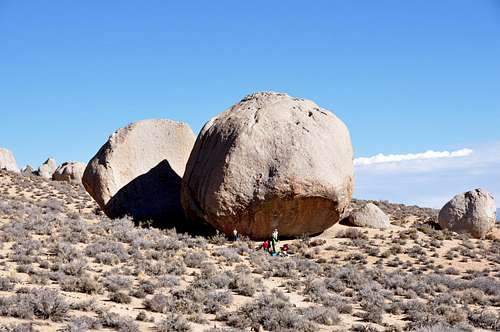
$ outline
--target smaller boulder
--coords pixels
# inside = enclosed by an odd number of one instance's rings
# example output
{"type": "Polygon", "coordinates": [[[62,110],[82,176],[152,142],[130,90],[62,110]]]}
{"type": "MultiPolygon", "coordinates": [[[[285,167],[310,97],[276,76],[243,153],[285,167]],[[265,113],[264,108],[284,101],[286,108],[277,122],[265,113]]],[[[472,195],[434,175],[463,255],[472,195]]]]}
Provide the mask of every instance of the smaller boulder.
{"type": "Polygon", "coordinates": [[[26,165],[21,171],[22,174],[25,175],[32,175],[34,172],[34,170],[31,165],[26,165]]]}
{"type": "Polygon", "coordinates": [[[496,218],[496,208],[495,201],[492,195],[483,189],[476,189],[468,192],[458,194],[451,199],[439,212],[438,221],[441,228],[450,230],[459,233],[467,233],[476,238],[482,238],[493,228],[496,218]]]}
{"type": "Polygon", "coordinates": [[[72,183],[79,184],[82,182],[82,178],[87,164],[80,162],[65,162],[56,169],[52,177],[53,180],[60,181],[64,181],[72,183]]]}
{"type": "Polygon", "coordinates": [[[56,169],[57,169],[57,165],[55,159],[51,158],[49,158],[38,168],[37,175],[38,175],[46,179],[52,179],[52,176],[56,169]]]}
{"type": "Polygon", "coordinates": [[[9,171],[18,172],[19,172],[19,170],[17,166],[16,161],[13,154],[10,150],[4,148],[0,148],[0,169],[4,169],[9,171]]]}
{"type": "Polygon", "coordinates": [[[376,205],[372,203],[367,203],[367,204],[356,210],[349,216],[348,222],[356,226],[363,227],[381,229],[387,229],[390,225],[390,221],[388,216],[376,205]]]}

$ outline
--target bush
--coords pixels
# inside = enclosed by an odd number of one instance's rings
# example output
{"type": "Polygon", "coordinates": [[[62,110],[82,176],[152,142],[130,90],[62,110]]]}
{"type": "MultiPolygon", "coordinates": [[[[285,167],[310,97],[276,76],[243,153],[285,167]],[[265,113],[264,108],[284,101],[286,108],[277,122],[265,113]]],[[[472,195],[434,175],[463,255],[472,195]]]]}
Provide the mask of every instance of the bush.
{"type": "Polygon", "coordinates": [[[68,304],[65,301],[59,294],[58,291],[41,288],[42,289],[34,290],[32,295],[32,299],[34,307],[34,312],[37,317],[44,319],[51,319],[55,321],[59,320],[64,317],[69,308],[68,304]]]}
{"type": "Polygon", "coordinates": [[[0,277],[0,290],[3,291],[9,291],[13,289],[14,289],[14,285],[9,279],[4,277],[0,277]]]}
{"type": "Polygon", "coordinates": [[[479,309],[473,311],[469,313],[468,318],[470,322],[473,326],[478,328],[489,329],[497,331],[500,330],[500,314],[493,310],[489,310],[479,309]]]}
{"type": "Polygon", "coordinates": [[[226,261],[231,263],[240,262],[241,260],[240,256],[236,250],[237,249],[224,247],[222,248],[217,248],[214,253],[217,256],[223,257],[226,261]]]}
{"type": "Polygon", "coordinates": [[[80,332],[90,330],[97,330],[102,328],[101,324],[98,319],[92,317],[86,316],[82,316],[74,318],[61,329],[57,331],[64,332],[80,332]]]}
{"type": "Polygon", "coordinates": [[[98,255],[102,258],[104,253],[111,254],[117,257],[120,262],[124,262],[130,257],[122,244],[117,242],[102,240],[95,243],[87,245],[85,252],[87,256],[96,257],[96,260],[98,255]]]}
{"type": "Polygon", "coordinates": [[[367,285],[360,291],[359,296],[361,299],[361,307],[364,311],[361,316],[367,321],[379,324],[382,322],[382,316],[384,312],[384,298],[380,293],[380,289],[376,285],[367,285]]]}
{"type": "Polygon", "coordinates": [[[169,313],[156,327],[157,331],[162,332],[183,332],[190,331],[191,329],[189,324],[185,318],[179,315],[173,313],[169,313]]]}
{"type": "Polygon", "coordinates": [[[207,255],[205,253],[201,252],[189,252],[191,253],[187,253],[184,257],[184,262],[187,267],[194,268],[200,268],[206,260],[207,259],[207,255]]]}
{"type": "Polygon", "coordinates": [[[204,311],[207,313],[214,314],[222,309],[223,306],[226,306],[232,303],[233,299],[231,292],[227,291],[210,291],[207,296],[204,302],[204,307],[205,307],[204,311]]]}
{"type": "Polygon", "coordinates": [[[120,263],[120,258],[116,255],[112,253],[102,252],[104,253],[99,253],[95,255],[95,262],[98,263],[112,266],[116,265],[120,263]]]}
{"type": "Polygon", "coordinates": [[[120,275],[112,274],[105,278],[103,282],[104,286],[107,290],[111,292],[115,292],[123,289],[128,290],[131,286],[132,282],[130,278],[120,275]]]}
{"type": "Polygon", "coordinates": [[[77,276],[79,276],[83,274],[87,267],[87,263],[86,260],[82,259],[80,260],[75,260],[61,266],[61,268],[62,272],[68,275],[77,276]]]}
{"type": "Polygon", "coordinates": [[[112,301],[117,303],[128,304],[131,302],[131,297],[127,294],[125,292],[119,291],[114,291],[109,295],[109,299],[112,301]]]}
{"type": "Polygon", "coordinates": [[[339,313],[335,308],[321,307],[309,307],[302,311],[306,318],[310,320],[320,324],[329,326],[337,324],[340,320],[339,313]]]}
{"type": "Polygon", "coordinates": [[[148,310],[150,311],[162,313],[166,313],[168,308],[169,308],[169,299],[170,298],[165,295],[161,294],[156,294],[150,299],[146,299],[143,303],[144,307],[148,310]]]}
{"type": "Polygon", "coordinates": [[[358,239],[367,240],[368,238],[369,237],[360,230],[356,228],[347,228],[338,231],[335,237],[337,238],[341,238],[358,239]]]}
{"type": "Polygon", "coordinates": [[[234,314],[226,317],[228,325],[239,328],[252,327],[257,330],[261,325],[265,330],[274,331],[290,330],[299,331],[315,331],[316,327],[295,308],[280,291],[275,291],[270,294],[266,294],[262,295],[254,301],[244,305],[234,314]]]}
{"type": "Polygon", "coordinates": [[[27,290],[23,293],[19,293],[13,296],[0,298],[0,313],[5,316],[11,316],[26,319],[31,319],[33,315],[41,319],[51,319],[55,321],[61,320],[66,314],[69,308],[68,304],[64,300],[57,291],[44,288],[27,290]]]}
{"type": "Polygon", "coordinates": [[[102,286],[92,277],[88,275],[84,275],[80,277],[64,276],[59,278],[59,283],[61,290],[71,292],[77,292],[89,294],[96,294],[102,293],[102,286]]]}
{"type": "Polygon", "coordinates": [[[0,329],[0,331],[11,332],[35,332],[39,330],[34,329],[32,323],[24,323],[22,324],[16,324],[2,325],[0,329]]]}
{"type": "Polygon", "coordinates": [[[233,276],[231,281],[228,286],[238,294],[241,295],[250,297],[254,295],[257,289],[257,285],[254,278],[248,273],[240,273],[233,276]]]}
{"type": "Polygon", "coordinates": [[[103,327],[107,327],[119,330],[121,332],[139,332],[138,326],[131,317],[127,317],[121,316],[116,313],[106,311],[102,311],[98,313],[99,322],[103,327]]]}
{"type": "Polygon", "coordinates": [[[81,302],[75,302],[70,304],[70,309],[75,310],[82,311],[86,312],[95,311],[97,307],[96,300],[92,298],[92,299],[80,301],[81,302]]]}

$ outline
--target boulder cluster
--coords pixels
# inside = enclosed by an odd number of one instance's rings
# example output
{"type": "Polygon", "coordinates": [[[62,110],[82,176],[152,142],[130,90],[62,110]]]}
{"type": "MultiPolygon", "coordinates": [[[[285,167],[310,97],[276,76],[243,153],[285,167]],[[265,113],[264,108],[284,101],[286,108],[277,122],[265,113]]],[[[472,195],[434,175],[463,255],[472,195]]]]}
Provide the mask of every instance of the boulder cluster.
{"type": "MultiPolygon", "coordinates": [[[[191,230],[211,228],[230,236],[235,231],[256,240],[266,238],[277,228],[281,236],[294,237],[321,233],[344,217],[352,197],[354,180],[353,151],[349,131],[345,124],[331,112],[306,99],[295,98],[283,93],[259,92],[247,96],[239,102],[206,123],[197,137],[186,123],[162,119],[143,120],[124,127],[112,134],[87,165],[77,162],[66,162],[58,167],[54,159],[49,158],[35,171],[29,165],[22,170],[22,174],[35,174],[48,179],[83,184],[87,191],[109,217],[116,218],[128,215],[139,221],[152,221],[160,226],[191,230]]],[[[439,215],[439,226],[457,232],[464,232],[476,237],[484,237],[495,224],[495,203],[492,196],[481,188],[456,196],[444,206],[439,215]]],[[[390,218],[376,205],[369,203],[351,212],[346,220],[353,226],[383,229],[390,227],[390,218]]],[[[0,169],[19,172],[13,154],[5,149],[0,149],[0,169]]]]}
{"type": "Polygon", "coordinates": [[[210,226],[228,235],[236,229],[241,234],[254,239],[267,238],[276,227],[282,236],[297,236],[320,233],[338,221],[351,200],[353,189],[353,152],[349,132],[345,124],[332,113],[305,99],[294,98],[282,93],[264,92],[250,95],[206,123],[196,139],[188,124],[165,120],[149,120],[137,122],[115,132],[88,163],[82,181],[86,189],[109,217],[129,215],[138,220],[152,220],[182,228],[187,225],[210,226]]]}
{"type": "Polygon", "coordinates": [[[17,166],[16,161],[12,152],[4,148],[0,148],[0,169],[16,172],[28,176],[32,175],[39,176],[48,180],[63,181],[69,182],[75,184],[80,184],[82,179],[83,173],[86,167],[86,164],[79,162],[65,162],[58,166],[54,158],[49,158],[39,166],[39,168],[35,171],[31,165],[27,165],[20,170],[17,166]]]}

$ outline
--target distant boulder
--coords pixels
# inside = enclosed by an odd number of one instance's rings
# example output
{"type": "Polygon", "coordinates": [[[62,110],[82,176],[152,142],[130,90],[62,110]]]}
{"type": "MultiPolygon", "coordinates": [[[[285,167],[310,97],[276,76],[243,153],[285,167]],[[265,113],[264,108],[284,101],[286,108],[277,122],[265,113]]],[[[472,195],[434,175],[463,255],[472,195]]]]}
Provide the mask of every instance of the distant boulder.
{"type": "Polygon", "coordinates": [[[22,174],[25,175],[33,175],[34,171],[34,170],[31,165],[26,165],[21,171],[22,174]]]}
{"type": "Polygon", "coordinates": [[[309,100],[295,98],[283,93],[262,92],[249,95],[232,107],[209,121],[203,128],[198,137],[186,167],[182,188],[182,202],[188,218],[212,225],[229,236],[235,228],[241,234],[256,239],[269,238],[274,228],[278,229],[280,235],[293,237],[320,233],[337,222],[350,201],[353,189],[353,152],[349,132],[345,124],[333,114],[309,100]]]}
{"type": "Polygon", "coordinates": [[[4,169],[9,171],[18,172],[19,172],[19,168],[17,166],[15,158],[13,154],[10,150],[4,148],[0,148],[0,169],[4,169]]]}
{"type": "Polygon", "coordinates": [[[79,184],[82,182],[82,178],[86,167],[86,164],[79,162],[65,162],[56,169],[52,177],[53,180],[60,181],[64,181],[72,183],[79,184]]]}
{"type": "Polygon", "coordinates": [[[54,158],[49,158],[37,169],[39,170],[35,173],[38,175],[46,179],[52,179],[53,174],[57,168],[57,164],[54,158]]]}
{"type": "Polygon", "coordinates": [[[352,212],[348,219],[351,224],[356,226],[380,229],[387,229],[390,225],[390,221],[388,216],[376,205],[372,203],[368,203],[360,208],[352,212]]]}
{"type": "Polygon", "coordinates": [[[453,199],[446,203],[439,213],[438,219],[440,227],[459,233],[467,233],[477,238],[482,238],[493,228],[496,218],[496,208],[495,201],[491,194],[483,189],[476,189],[463,193],[457,194],[453,199]]]}
{"type": "Polygon", "coordinates": [[[189,126],[184,123],[167,120],[154,119],[137,122],[120,129],[114,133],[89,162],[84,172],[82,182],[87,191],[96,201],[110,218],[114,218],[128,215],[137,220],[153,220],[164,226],[177,226],[185,218],[180,204],[180,186],[186,163],[195,140],[195,136],[189,126]]]}

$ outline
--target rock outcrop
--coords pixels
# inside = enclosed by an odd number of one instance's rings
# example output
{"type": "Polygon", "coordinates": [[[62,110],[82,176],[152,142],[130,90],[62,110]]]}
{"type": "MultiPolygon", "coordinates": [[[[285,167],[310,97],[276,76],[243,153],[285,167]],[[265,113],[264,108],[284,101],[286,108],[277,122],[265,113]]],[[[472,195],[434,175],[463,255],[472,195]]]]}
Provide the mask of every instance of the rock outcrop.
{"type": "Polygon", "coordinates": [[[33,175],[34,171],[34,170],[31,165],[26,165],[21,171],[22,174],[25,175],[33,175]]]}
{"type": "Polygon", "coordinates": [[[168,120],[155,119],[140,121],[129,125],[116,131],[89,162],[84,172],[82,182],[87,191],[96,201],[108,216],[112,218],[128,215],[137,220],[153,220],[164,226],[176,226],[184,217],[180,203],[180,186],[186,163],[195,140],[195,136],[187,124],[168,120]]]}
{"type": "Polygon", "coordinates": [[[58,181],[63,181],[70,182],[76,184],[80,184],[87,164],[80,162],[65,162],[57,168],[53,174],[52,179],[58,181]]]}
{"type": "Polygon", "coordinates": [[[52,179],[53,174],[57,168],[57,164],[54,158],[49,158],[38,168],[37,175],[38,175],[46,179],[52,179]]]}
{"type": "Polygon", "coordinates": [[[483,189],[477,189],[463,193],[457,194],[440,210],[438,218],[439,224],[443,229],[447,229],[459,233],[468,233],[474,237],[481,238],[485,236],[494,226],[496,219],[496,208],[495,201],[491,194],[483,189]]]}
{"type": "Polygon", "coordinates": [[[351,224],[356,226],[363,227],[382,229],[387,229],[390,225],[390,221],[388,216],[376,205],[372,203],[368,203],[360,208],[352,212],[348,219],[351,224]]]}
{"type": "Polygon", "coordinates": [[[19,172],[19,169],[16,162],[15,158],[13,154],[10,150],[4,148],[0,148],[0,169],[4,169],[9,171],[18,172],[19,172]]]}
{"type": "Polygon", "coordinates": [[[308,100],[291,97],[284,93],[263,92],[249,95],[232,107],[209,121],[203,128],[197,139],[187,165],[182,187],[182,203],[188,218],[208,223],[228,235],[236,228],[240,234],[256,239],[268,238],[273,230],[277,227],[281,236],[297,236],[320,233],[337,222],[351,199],[353,188],[353,153],[349,131],[343,122],[333,114],[308,100]]]}

